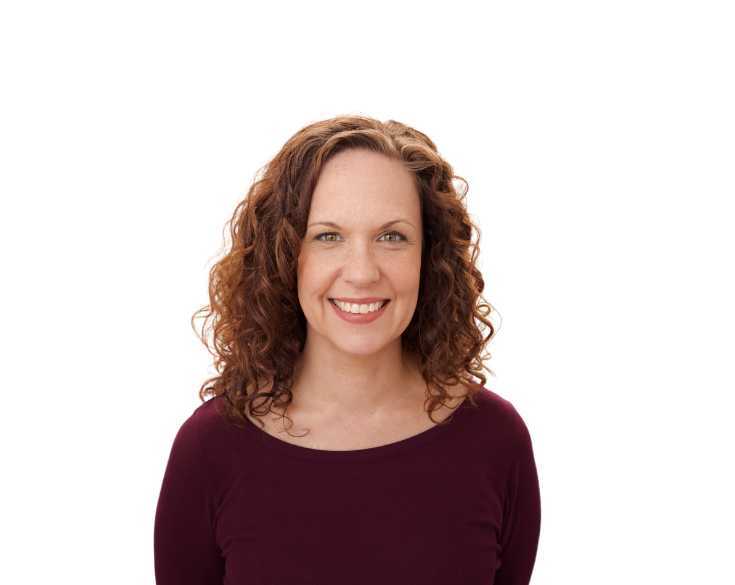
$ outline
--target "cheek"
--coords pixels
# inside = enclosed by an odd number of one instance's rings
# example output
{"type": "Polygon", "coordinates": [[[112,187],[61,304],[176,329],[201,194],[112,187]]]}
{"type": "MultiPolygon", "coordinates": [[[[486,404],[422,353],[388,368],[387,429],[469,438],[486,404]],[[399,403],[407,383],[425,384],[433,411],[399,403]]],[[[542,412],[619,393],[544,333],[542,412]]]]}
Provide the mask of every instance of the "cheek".
{"type": "Polygon", "coordinates": [[[386,269],[391,276],[396,282],[409,283],[418,283],[421,271],[421,256],[406,255],[404,256],[395,258],[386,264],[386,269]]]}
{"type": "Polygon", "coordinates": [[[329,287],[330,277],[333,273],[329,264],[314,258],[306,258],[300,259],[297,271],[297,285],[300,296],[311,297],[320,294],[321,290],[329,287]]]}

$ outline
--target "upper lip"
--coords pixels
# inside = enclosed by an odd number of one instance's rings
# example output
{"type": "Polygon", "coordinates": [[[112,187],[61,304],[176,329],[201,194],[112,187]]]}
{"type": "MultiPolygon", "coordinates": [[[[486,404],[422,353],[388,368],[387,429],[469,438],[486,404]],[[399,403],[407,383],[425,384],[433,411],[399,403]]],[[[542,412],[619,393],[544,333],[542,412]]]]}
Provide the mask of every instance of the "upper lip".
{"type": "Polygon", "coordinates": [[[337,300],[343,302],[360,304],[367,303],[371,303],[383,301],[389,299],[377,297],[352,298],[335,297],[331,297],[332,300],[337,300]]]}

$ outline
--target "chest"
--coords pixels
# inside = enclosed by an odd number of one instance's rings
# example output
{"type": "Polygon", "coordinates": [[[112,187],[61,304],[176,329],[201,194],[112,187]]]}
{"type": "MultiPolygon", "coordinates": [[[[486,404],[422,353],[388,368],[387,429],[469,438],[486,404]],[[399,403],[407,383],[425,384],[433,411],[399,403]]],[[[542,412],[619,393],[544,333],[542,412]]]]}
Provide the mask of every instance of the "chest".
{"type": "Polygon", "coordinates": [[[442,453],[426,453],[352,465],[331,461],[327,463],[308,461],[278,462],[278,470],[244,473],[229,491],[216,523],[216,537],[227,567],[225,585],[250,582],[262,585],[328,585],[344,583],[373,585],[386,582],[432,585],[459,583],[466,585],[491,585],[497,565],[502,515],[502,482],[494,480],[485,467],[442,453]]]}

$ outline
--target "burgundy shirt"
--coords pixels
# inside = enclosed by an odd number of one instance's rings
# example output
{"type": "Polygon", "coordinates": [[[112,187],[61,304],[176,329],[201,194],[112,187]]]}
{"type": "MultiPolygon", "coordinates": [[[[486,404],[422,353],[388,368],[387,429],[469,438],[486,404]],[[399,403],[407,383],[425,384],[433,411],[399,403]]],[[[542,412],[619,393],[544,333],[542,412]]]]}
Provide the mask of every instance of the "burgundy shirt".
{"type": "Polygon", "coordinates": [[[371,448],[343,451],[321,450],[294,445],[270,435],[248,419],[244,429],[227,422],[217,410],[225,398],[218,396],[199,405],[175,435],[163,478],[155,514],[154,541],[156,585],[528,585],[534,565],[540,530],[540,492],[531,439],[524,421],[510,402],[484,387],[476,396],[477,408],[465,398],[444,426],[434,426],[407,439],[371,448]]]}

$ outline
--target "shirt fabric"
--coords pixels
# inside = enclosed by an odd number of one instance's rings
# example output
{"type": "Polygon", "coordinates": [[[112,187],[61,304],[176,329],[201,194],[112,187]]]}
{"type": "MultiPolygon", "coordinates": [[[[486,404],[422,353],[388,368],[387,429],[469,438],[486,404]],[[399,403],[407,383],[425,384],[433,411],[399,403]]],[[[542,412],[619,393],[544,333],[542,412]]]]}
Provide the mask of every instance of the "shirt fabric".
{"type": "Polygon", "coordinates": [[[156,585],[528,585],[535,561],[541,520],[539,485],[531,438],[523,420],[510,402],[484,387],[475,396],[476,406],[465,398],[443,426],[434,426],[414,436],[380,446],[349,451],[323,450],[294,445],[273,436],[246,418],[244,429],[225,420],[218,410],[225,398],[219,395],[202,403],[180,427],[173,441],[160,489],[154,523],[154,558],[156,585]]]}

